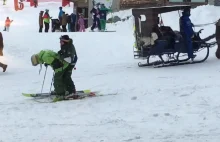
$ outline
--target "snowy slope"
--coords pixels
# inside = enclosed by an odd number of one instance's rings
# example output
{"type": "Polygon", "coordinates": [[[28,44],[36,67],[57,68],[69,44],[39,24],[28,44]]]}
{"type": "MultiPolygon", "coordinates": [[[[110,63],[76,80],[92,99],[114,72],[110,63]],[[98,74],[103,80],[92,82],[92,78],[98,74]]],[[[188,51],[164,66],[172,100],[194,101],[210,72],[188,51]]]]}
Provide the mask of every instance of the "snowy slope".
{"type": "MultiPolygon", "coordinates": [[[[0,122],[0,141],[7,142],[101,142],[198,142],[219,142],[220,124],[219,119],[220,115],[219,94],[219,62],[214,55],[216,48],[212,49],[208,60],[204,64],[164,68],[158,69],[137,67],[138,60],[134,60],[132,51],[134,39],[132,33],[132,21],[122,22],[118,22],[117,25],[107,25],[111,28],[119,31],[115,33],[68,33],[73,39],[79,58],[76,68],[72,76],[78,90],[85,89],[99,90],[104,93],[113,92],[118,92],[118,95],[49,104],[38,103],[21,96],[21,92],[39,92],[42,84],[45,68],[43,68],[40,75],[38,75],[39,67],[32,67],[30,60],[31,55],[38,52],[42,49],[46,49],[59,50],[59,37],[64,33],[37,33],[38,29],[38,15],[39,11],[49,8],[52,16],[57,17],[59,4],[54,3],[52,4],[44,3],[37,9],[25,7],[24,11],[14,12],[10,5],[6,7],[0,6],[0,20],[3,24],[6,14],[15,20],[9,33],[3,32],[5,47],[4,51],[5,56],[0,58],[1,61],[10,65],[6,73],[0,73],[0,122]]],[[[213,22],[220,17],[217,12],[220,9],[212,6],[202,6],[193,10],[192,21],[201,24],[209,22],[213,22]],[[203,16],[193,16],[197,14],[203,16]]],[[[178,28],[178,19],[178,13],[169,13],[163,15],[165,25],[171,25],[173,29],[178,28]]],[[[52,77],[52,69],[48,68],[44,89],[45,92],[49,90],[52,77]]],[[[211,34],[215,31],[214,26],[204,27],[203,37],[211,34]]],[[[123,15],[128,15],[132,11],[127,10],[123,15]]]]}

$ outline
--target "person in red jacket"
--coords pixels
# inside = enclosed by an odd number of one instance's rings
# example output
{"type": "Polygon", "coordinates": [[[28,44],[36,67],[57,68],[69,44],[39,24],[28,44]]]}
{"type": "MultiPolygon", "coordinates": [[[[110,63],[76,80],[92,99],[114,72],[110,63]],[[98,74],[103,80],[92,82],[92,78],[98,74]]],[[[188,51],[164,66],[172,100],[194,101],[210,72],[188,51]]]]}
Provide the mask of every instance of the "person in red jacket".
{"type": "Polygon", "coordinates": [[[14,20],[10,20],[8,16],[5,21],[5,30],[3,31],[9,31],[10,26],[13,21],[14,20]]]}
{"type": "Polygon", "coordinates": [[[45,32],[48,32],[50,24],[50,21],[52,17],[50,17],[49,12],[49,11],[47,8],[43,16],[43,19],[45,27],[45,32]]]}

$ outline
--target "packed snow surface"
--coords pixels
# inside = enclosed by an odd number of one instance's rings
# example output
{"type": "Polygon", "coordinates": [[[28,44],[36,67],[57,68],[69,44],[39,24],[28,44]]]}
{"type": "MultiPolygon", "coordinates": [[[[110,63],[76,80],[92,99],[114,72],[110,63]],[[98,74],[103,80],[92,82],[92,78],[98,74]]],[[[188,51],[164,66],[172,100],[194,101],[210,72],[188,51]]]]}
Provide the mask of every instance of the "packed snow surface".
{"type": "MultiPolygon", "coordinates": [[[[212,48],[210,55],[207,61],[201,64],[189,65],[156,69],[154,68],[141,68],[137,66],[138,60],[133,60],[133,45],[134,41],[133,32],[133,23],[132,18],[124,22],[118,22],[114,24],[108,24],[107,28],[118,32],[108,33],[91,32],[79,33],[38,33],[38,15],[40,10],[49,9],[52,17],[57,17],[60,3],[40,3],[38,8],[30,8],[27,3],[24,10],[15,12],[13,9],[13,3],[9,1],[6,6],[0,6],[0,29],[3,29],[4,21],[7,16],[14,20],[12,24],[9,32],[3,32],[4,44],[4,57],[0,58],[1,62],[8,63],[8,70],[4,73],[0,72],[0,141],[3,142],[219,142],[220,138],[220,97],[219,93],[220,83],[220,67],[218,61],[215,56],[216,47],[212,48]],[[39,76],[39,66],[35,67],[31,66],[30,56],[38,52],[43,49],[59,50],[59,37],[63,34],[67,34],[72,38],[79,57],[76,68],[73,72],[72,77],[75,83],[77,90],[88,89],[105,93],[118,93],[114,96],[106,96],[79,100],[54,103],[40,103],[28,98],[22,97],[21,92],[32,93],[41,91],[45,70],[44,66],[39,76]]],[[[192,14],[191,19],[194,24],[202,24],[214,22],[220,18],[220,7],[216,7],[207,5],[198,7],[192,10],[192,14]]],[[[178,30],[178,11],[162,14],[164,24],[171,26],[174,30],[178,30]]],[[[49,92],[53,73],[52,69],[48,67],[45,81],[44,92],[49,92]]],[[[215,25],[209,25],[204,27],[202,37],[209,36],[215,32],[215,25]]],[[[131,10],[127,10],[112,14],[123,18],[131,15],[131,10]]],[[[65,11],[71,12],[72,8],[65,7],[65,11]]],[[[199,27],[194,30],[198,31],[199,27]]]]}

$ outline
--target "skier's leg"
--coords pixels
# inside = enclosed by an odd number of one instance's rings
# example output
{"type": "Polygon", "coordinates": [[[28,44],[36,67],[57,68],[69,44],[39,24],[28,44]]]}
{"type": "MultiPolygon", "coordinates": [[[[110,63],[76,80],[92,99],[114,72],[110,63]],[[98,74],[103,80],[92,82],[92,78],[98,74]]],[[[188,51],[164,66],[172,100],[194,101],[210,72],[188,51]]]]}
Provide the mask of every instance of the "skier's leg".
{"type": "Polygon", "coordinates": [[[74,93],[75,95],[76,91],[75,86],[73,81],[71,77],[72,73],[72,71],[74,67],[70,65],[66,70],[64,74],[63,79],[65,86],[67,92],[68,90],[69,94],[70,94],[74,93]]]}
{"type": "Polygon", "coordinates": [[[106,28],[106,20],[104,20],[103,23],[104,26],[103,27],[105,32],[106,28]]]}
{"type": "Polygon", "coordinates": [[[45,30],[43,31],[47,32],[47,23],[44,22],[45,30]]]}
{"type": "Polygon", "coordinates": [[[66,25],[62,25],[63,32],[67,32],[66,27],[66,25]]]}
{"type": "Polygon", "coordinates": [[[5,72],[7,68],[7,65],[4,64],[0,62],[0,68],[1,66],[3,68],[3,72],[5,72]]]}
{"type": "Polygon", "coordinates": [[[40,34],[42,31],[43,27],[44,26],[40,25],[39,30],[40,34]]]}
{"type": "Polygon", "coordinates": [[[101,30],[104,30],[104,20],[102,19],[100,19],[100,22],[101,30]]]}
{"type": "Polygon", "coordinates": [[[61,72],[56,72],[54,76],[54,87],[56,94],[56,95],[60,96],[64,96],[65,94],[65,86],[63,80],[64,71],[59,71],[61,72]]]}
{"type": "Polygon", "coordinates": [[[3,56],[3,49],[4,48],[0,47],[0,56],[3,56]]]}
{"type": "Polygon", "coordinates": [[[186,39],[186,43],[188,51],[188,57],[192,59],[193,57],[193,52],[192,39],[191,38],[187,36],[186,39]]]}
{"type": "Polygon", "coordinates": [[[92,24],[91,30],[93,31],[96,26],[96,19],[93,20],[93,26],[92,24]]]}
{"type": "Polygon", "coordinates": [[[99,31],[101,30],[100,19],[97,19],[97,24],[99,31]]]}
{"type": "Polygon", "coordinates": [[[6,29],[7,32],[9,32],[9,26],[7,26],[6,29]]]}
{"type": "Polygon", "coordinates": [[[68,23],[68,31],[71,32],[71,25],[72,24],[68,23]]]}
{"type": "Polygon", "coordinates": [[[73,29],[73,26],[71,22],[70,25],[70,32],[73,32],[72,27],[73,29]]]}
{"type": "Polygon", "coordinates": [[[83,24],[83,30],[81,31],[85,32],[85,26],[83,24]]]}
{"type": "Polygon", "coordinates": [[[49,30],[49,23],[45,23],[45,32],[48,32],[49,30]]]}

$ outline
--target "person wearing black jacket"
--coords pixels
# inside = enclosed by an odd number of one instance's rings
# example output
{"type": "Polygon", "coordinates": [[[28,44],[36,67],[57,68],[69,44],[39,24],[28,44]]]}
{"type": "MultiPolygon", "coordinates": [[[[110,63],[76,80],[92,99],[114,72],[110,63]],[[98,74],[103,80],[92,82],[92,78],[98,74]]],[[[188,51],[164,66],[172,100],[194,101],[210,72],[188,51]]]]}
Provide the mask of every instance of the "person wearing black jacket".
{"type": "Polygon", "coordinates": [[[58,51],[59,56],[60,54],[61,59],[65,60],[66,62],[70,63],[70,66],[65,70],[67,70],[65,75],[64,76],[65,84],[67,84],[67,91],[69,92],[69,96],[66,97],[69,97],[75,95],[76,91],[74,83],[71,77],[72,73],[72,71],[74,68],[78,59],[75,47],[73,44],[73,42],[71,38],[70,39],[68,35],[64,35],[60,37],[60,41],[61,47],[60,51],[58,51]]]}
{"type": "Polygon", "coordinates": [[[92,31],[95,29],[96,25],[100,31],[101,30],[100,19],[100,9],[96,6],[94,6],[92,10],[90,12],[93,16],[93,24],[91,28],[91,32],[92,31]]]}
{"type": "Polygon", "coordinates": [[[72,13],[71,16],[70,28],[71,32],[75,32],[76,30],[75,31],[76,19],[76,14],[72,13]]]}

